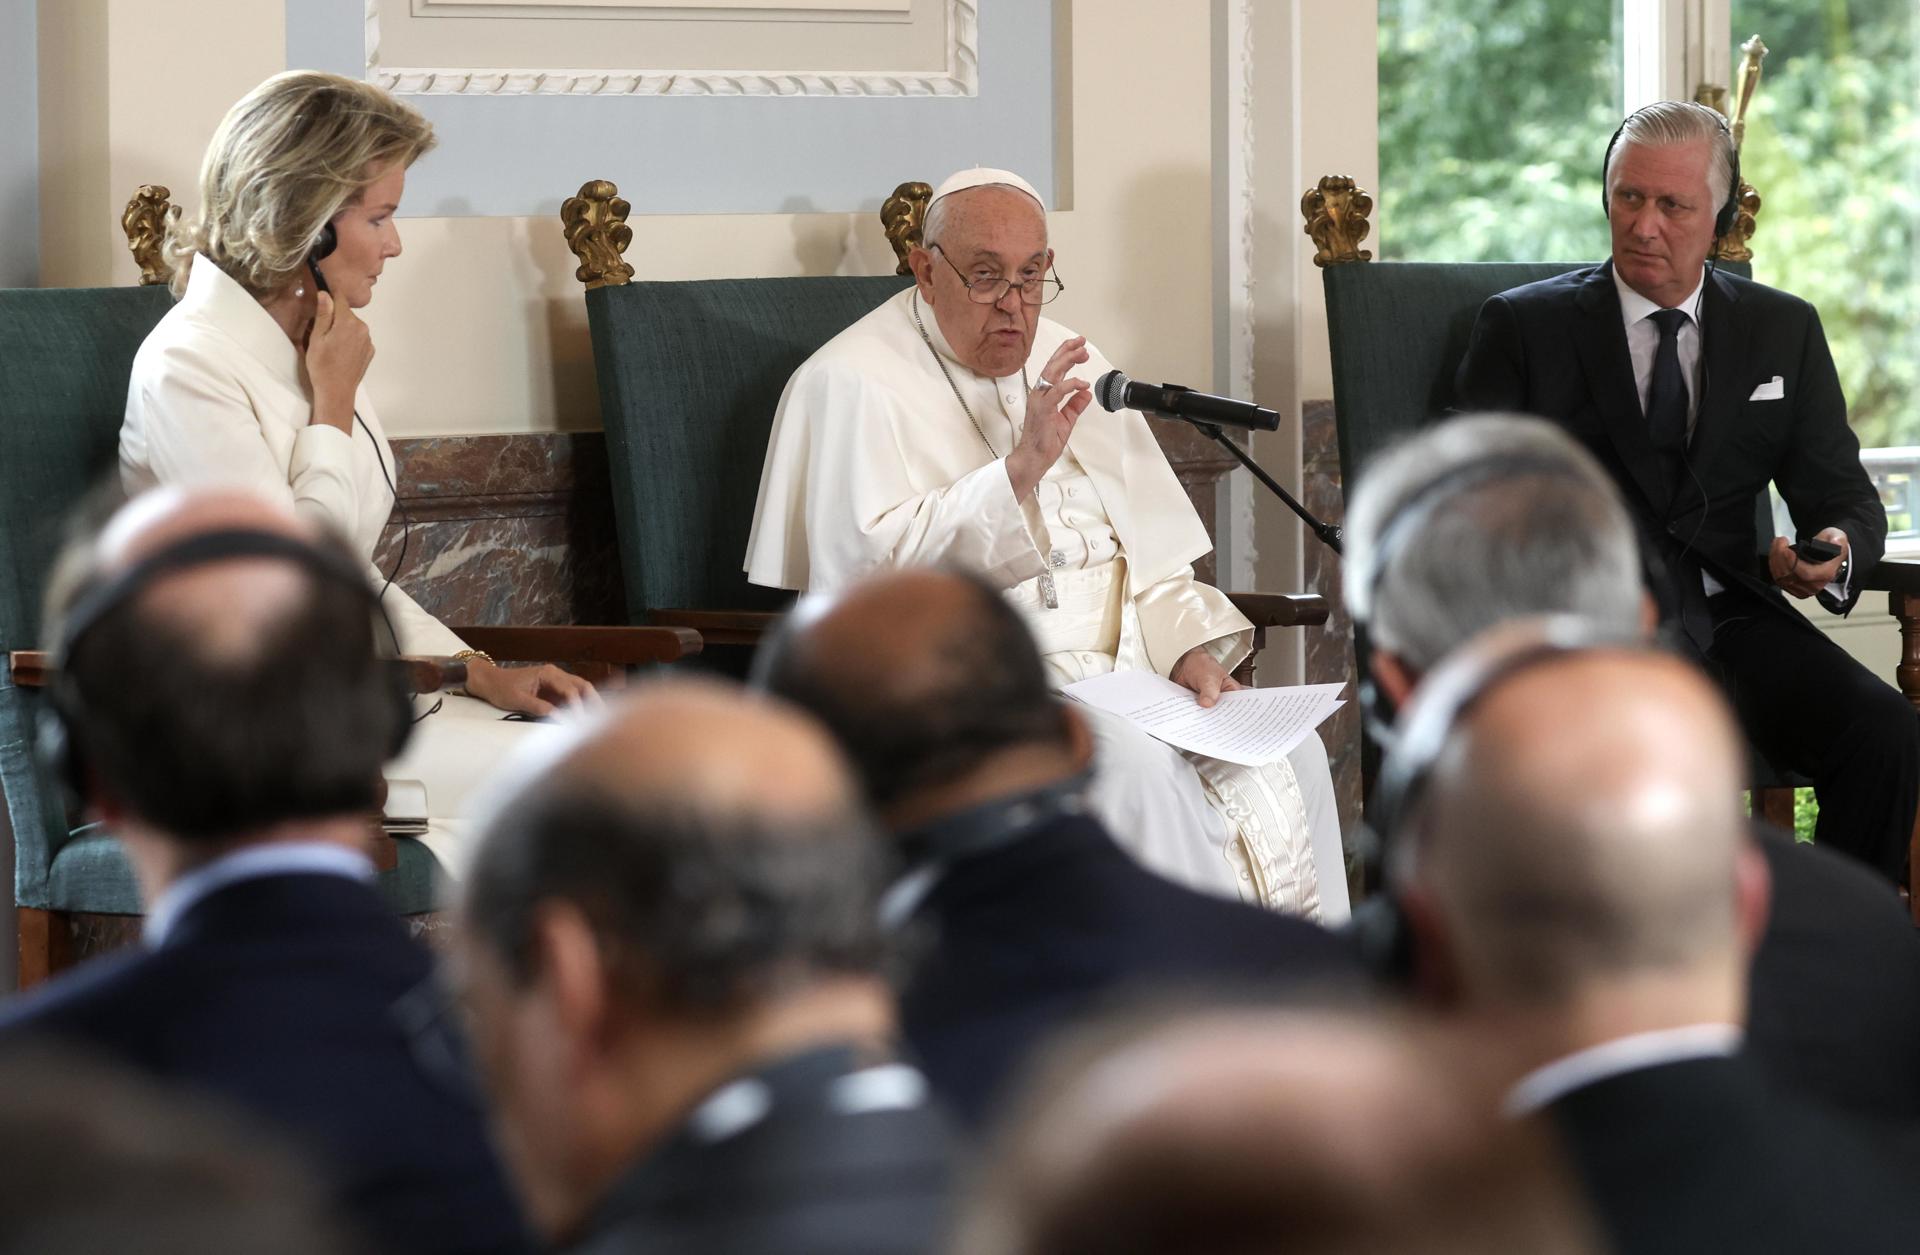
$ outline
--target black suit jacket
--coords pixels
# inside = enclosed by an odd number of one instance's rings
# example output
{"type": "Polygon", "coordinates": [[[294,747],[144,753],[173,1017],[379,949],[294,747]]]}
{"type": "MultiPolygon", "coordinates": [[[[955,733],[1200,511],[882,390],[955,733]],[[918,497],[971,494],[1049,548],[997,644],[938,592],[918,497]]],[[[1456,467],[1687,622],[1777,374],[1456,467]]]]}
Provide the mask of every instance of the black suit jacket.
{"type": "Polygon", "coordinates": [[[1769,922],[1753,964],[1747,1050],[1773,1079],[1796,1092],[1842,1110],[1871,1119],[1920,1123],[1920,936],[1888,884],[1853,860],[1811,845],[1798,845],[1787,835],[1762,826],[1755,837],[1770,867],[1773,888],[1769,922]]]}
{"type": "Polygon", "coordinates": [[[1805,300],[1717,271],[1705,283],[1702,312],[1702,395],[1684,469],[1677,473],[1653,450],[1633,376],[1611,262],[1509,290],[1484,303],[1455,383],[1459,409],[1521,411],[1557,421],[1596,455],[1621,488],[1649,547],[1666,565],[1666,586],[1654,589],[1668,615],[1676,612],[1678,579],[1698,579],[1695,563],[1712,571],[1725,586],[1744,586],[1781,611],[1799,617],[1767,578],[1759,556],[1771,539],[1755,535],[1755,500],[1770,481],[1777,485],[1799,531],[1808,536],[1830,525],[1844,530],[1851,545],[1850,601],[1828,608],[1846,611],[1885,549],[1886,518],[1846,421],[1845,402],[1817,314],[1805,300]],[[1755,389],[1779,375],[1785,392],[1780,400],[1750,400],[1755,389]]]}
{"type": "Polygon", "coordinates": [[[1662,1064],[1602,1080],[1564,1095],[1546,1110],[1615,1250],[1622,1255],[1699,1255],[1703,1252],[1781,1253],[1842,1252],[1857,1255],[1913,1251],[1920,1242],[1920,1220],[1910,1162],[1895,1163],[1866,1133],[1772,1089],[1749,1063],[1726,1058],[1662,1064]]]}
{"type": "MultiPolygon", "coordinates": [[[[737,1081],[765,1100],[764,1113],[743,1128],[712,1135],[691,1122],[637,1161],[597,1206],[577,1247],[575,1255],[914,1255],[938,1249],[946,1226],[952,1173],[950,1132],[941,1115],[925,1101],[877,1106],[861,1099],[868,1091],[857,1074],[871,1067],[851,1047],[829,1046],[780,1059],[737,1081]]],[[[896,1097],[909,1096],[920,1075],[896,1063],[894,1079],[907,1078],[906,1088],[887,1087],[896,1097]]]]}
{"type": "Polygon", "coordinates": [[[50,1038],[80,1044],[159,1078],[226,1099],[292,1139],[316,1163],[343,1209],[385,1251],[471,1252],[525,1249],[524,1229],[488,1139],[482,1111],[465,1075],[461,1047],[443,1024],[433,1024],[431,962],[372,888],[339,875],[285,874],[242,881],[217,890],[185,911],[162,947],[90,962],[15,1003],[0,1023],[0,1039],[50,1038]]]}
{"type": "Polygon", "coordinates": [[[1119,998],[1163,989],[1184,992],[1212,984],[1237,992],[1274,993],[1311,982],[1349,988],[1360,983],[1359,962],[1348,942],[1317,926],[1267,910],[1198,893],[1148,872],[1120,849],[1095,819],[1065,814],[1017,839],[949,866],[913,916],[924,947],[906,980],[901,1007],[903,1033],[939,1093],[965,1122],[978,1125],[990,1115],[1005,1086],[1046,1036],[1119,998]]]}

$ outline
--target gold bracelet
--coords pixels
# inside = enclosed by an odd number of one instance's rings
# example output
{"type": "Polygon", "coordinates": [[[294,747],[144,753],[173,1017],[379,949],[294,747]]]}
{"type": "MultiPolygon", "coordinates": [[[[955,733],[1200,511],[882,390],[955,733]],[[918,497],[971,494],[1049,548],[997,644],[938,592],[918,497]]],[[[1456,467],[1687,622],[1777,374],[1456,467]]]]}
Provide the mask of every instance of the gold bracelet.
{"type": "MultiPolygon", "coordinates": [[[[480,650],[470,649],[464,649],[455,653],[452,657],[454,662],[464,662],[477,658],[493,666],[494,661],[490,654],[480,650]]],[[[455,690],[455,695],[464,696],[473,696],[463,683],[460,688],[455,690]]]]}

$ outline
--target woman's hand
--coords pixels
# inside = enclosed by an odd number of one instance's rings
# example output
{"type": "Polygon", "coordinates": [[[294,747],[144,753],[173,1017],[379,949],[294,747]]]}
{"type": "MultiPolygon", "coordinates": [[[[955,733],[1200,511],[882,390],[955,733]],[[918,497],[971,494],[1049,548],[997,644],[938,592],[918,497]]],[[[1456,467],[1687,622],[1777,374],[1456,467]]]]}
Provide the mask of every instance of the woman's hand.
{"type": "Polygon", "coordinates": [[[587,681],[551,664],[517,667],[502,667],[479,658],[468,658],[465,688],[468,694],[503,710],[545,717],[560,708],[600,704],[599,695],[587,681]]]}
{"type": "Polygon", "coordinates": [[[1184,654],[1176,663],[1169,676],[1172,681],[1195,692],[1198,704],[1205,708],[1213,706],[1221,693],[1243,688],[1203,646],[1195,646],[1184,654]]]}
{"type": "Polygon", "coordinates": [[[336,303],[328,292],[316,294],[315,315],[306,341],[305,361],[313,396],[313,412],[310,422],[331,424],[351,435],[355,394],[375,354],[368,328],[344,302],[336,303]]]}

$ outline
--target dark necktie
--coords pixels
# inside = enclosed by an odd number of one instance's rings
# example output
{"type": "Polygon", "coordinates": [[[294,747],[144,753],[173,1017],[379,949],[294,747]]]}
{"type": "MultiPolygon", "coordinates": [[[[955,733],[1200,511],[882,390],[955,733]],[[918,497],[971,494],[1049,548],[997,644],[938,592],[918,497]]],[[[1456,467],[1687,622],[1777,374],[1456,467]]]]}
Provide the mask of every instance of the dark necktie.
{"type": "Polygon", "coordinates": [[[1689,317],[1680,309],[1661,309],[1648,317],[1658,326],[1660,337],[1654,360],[1647,400],[1646,413],[1652,446],[1660,453],[1679,456],[1686,448],[1689,395],[1678,357],[1678,333],[1689,317]]]}

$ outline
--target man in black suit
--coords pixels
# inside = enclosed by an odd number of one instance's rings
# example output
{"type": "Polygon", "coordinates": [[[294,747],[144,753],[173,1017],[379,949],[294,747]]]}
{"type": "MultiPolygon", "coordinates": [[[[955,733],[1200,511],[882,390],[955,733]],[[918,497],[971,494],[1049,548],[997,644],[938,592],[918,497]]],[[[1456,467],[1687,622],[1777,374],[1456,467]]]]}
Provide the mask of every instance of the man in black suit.
{"type": "Polygon", "coordinates": [[[493,1088],[505,1150],[537,1225],[558,1248],[579,1252],[784,1253],[791,1255],[906,1255],[934,1248],[945,1222],[951,1142],[922,1075],[892,1055],[893,1005],[880,972],[886,949],[878,920],[879,850],[844,763],[820,728],[783,705],[727,687],[683,681],[658,684],[627,701],[529,779],[489,818],[465,888],[456,947],[481,1061],[493,1088]]]}
{"type": "Polygon", "coordinates": [[[1822,806],[1817,837],[1903,883],[1920,782],[1920,722],[1903,698],[1812,627],[1781,596],[1816,597],[1831,611],[1848,613],[1884,548],[1886,517],[1864,468],[1817,314],[1805,301],[1705,266],[1711,247],[1732,221],[1738,161],[1724,120],[1705,106],[1665,101],[1630,115],[1609,150],[1604,175],[1613,250],[1609,263],[1503,292],[1483,306],[1456,381],[1459,408],[1539,413],[1563,425],[1598,457],[1624,493],[1659,573],[1655,590],[1663,617],[1722,685],[1751,741],[1771,762],[1812,777],[1822,806]],[[1820,539],[1841,551],[1825,562],[1799,557],[1787,538],[1756,535],[1755,503],[1770,481],[1778,487],[1804,540],[1820,539]]]}
{"type": "Polygon", "coordinates": [[[891,919],[925,935],[901,994],[903,1031],[937,1089],[971,1125],[990,1118],[1006,1086],[1044,1037],[1114,1001],[1172,987],[1188,993],[1217,986],[1271,995],[1292,985],[1348,983],[1358,967],[1342,942],[1312,924],[1186,889],[1145,870],[1125,854],[1083,804],[1092,743],[1082,720],[1051,694],[1036,646],[1016,611],[992,588],[971,577],[920,569],[880,575],[832,599],[810,599],[794,612],[755,665],[759,684],[819,716],[845,747],[905,866],[887,901],[891,919]]]}
{"type": "Polygon", "coordinates": [[[48,599],[60,673],[49,695],[63,726],[68,767],[93,813],[121,838],[149,906],[141,949],[86,964],[8,1007],[0,1038],[77,1044],[252,1113],[314,1157],[328,1193],[382,1250],[493,1251],[523,1249],[526,1236],[486,1133],[484,1116],[460,1066],[462,1046],[434,1016],[433,966],[376,892],[365,842],[383,767],[409,727],[409,710],[395,665],[376,656],[373,590],[346,551],[275,507],[245,495],[152,493],[129,504],[101,533],[64,557],[48,599]]]}
{"type": "Polygon", "coordinates": [[[1427,1002],[1475,1037],[1512,1078],[1504,1106],[1514,1116],[1543,1112],[1556,1129],[1615,1249],[1622,1252],[1910,1250],[1920,1220],[1907,1173],[1857,1127],[1777,1090],[1740,1052],[1748,960],[1766,916],[1766,874],[1738,802],[1745,752],[1728,708],[1694,667],[1663,653],[1582,637],[1565,618],[1496,627],[1456,653],[1427,677],[1400,722],[1401,737],[1382,770],[1381,822],[1392,826],[1391,888],[1413,935],[1417,987],[1427,1002]]]}
{"type": "MultiPolygon", "coordinates": [[[[1627,510],[1602,467],[1559,427],[1537,419],[1482,414],[1436,425],[1380,454],[1355,486],[1347,516],[1345,600],[1370,640],[1371,714],[1383,727],[1410,698],[1426,673],[1473,635],[1508,620],[1546,614],[1575,614],[1624,636],[1652,633],[1653,615],[1627,510]]],[[[1772,884],[1771,911],[1751,969],[1752,999],[1745,1050],[1777,1080],[1841,1109],[1875,1118],[1920,1121],[1920,935],[1886,882],[1852,860],[1758,824],[1752,837],[1766,860],[1772,884]]],[[[1377,903],[1357,913],[1363,923],[1379,915],[1377,903]]]]}

